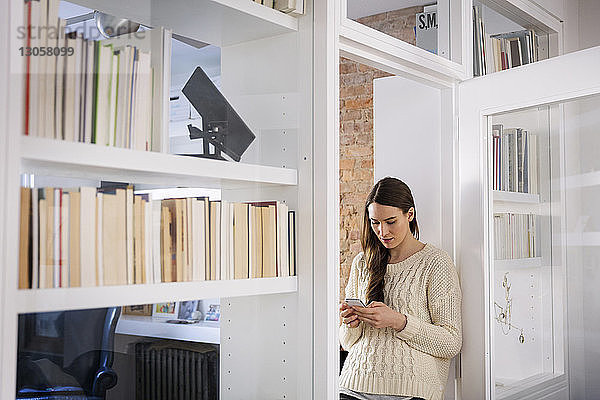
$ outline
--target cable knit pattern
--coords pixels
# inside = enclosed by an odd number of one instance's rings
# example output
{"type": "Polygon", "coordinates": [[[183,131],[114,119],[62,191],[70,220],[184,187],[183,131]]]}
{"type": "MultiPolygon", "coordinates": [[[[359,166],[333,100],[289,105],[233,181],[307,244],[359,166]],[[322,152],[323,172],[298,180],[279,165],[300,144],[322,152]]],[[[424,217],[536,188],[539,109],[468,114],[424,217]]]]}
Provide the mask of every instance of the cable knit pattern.
{"type": "MultiPolygon", "coordinates": [[[[446,252],[428,244],[423,249],[401,262],[388,265],[384,280],[384,303],[394,310],[407,315],[407,325],[401,332],[391,328],[376,329],[361,321],[355,329],[342,323],[340,327],[340,341],[343,348],[349,351],[340,378],[340,386],[360,392],[421,397],[427,400],[442,400],[448,376],[450,359],[459,353],[462,343],[461,312],[461,292],[457,273],[453,262],[446,252]]],[[[354,259],[345,293],[347,298],[359,298],[365,302],[369,276],[362,252],[354,259]]]]}

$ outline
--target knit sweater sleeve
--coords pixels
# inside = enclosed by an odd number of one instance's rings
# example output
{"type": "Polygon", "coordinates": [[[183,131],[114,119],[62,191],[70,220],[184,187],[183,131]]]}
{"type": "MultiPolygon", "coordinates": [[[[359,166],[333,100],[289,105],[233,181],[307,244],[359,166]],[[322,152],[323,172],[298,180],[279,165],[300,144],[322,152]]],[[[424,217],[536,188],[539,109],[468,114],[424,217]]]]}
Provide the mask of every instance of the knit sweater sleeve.
{"type": "Polygon", "coordinates": [[[457,355],[461,349],[462,340],[461,303],[462,294],[456,269],[452,261],[448,256],[437,256],[433,263],[427,284],[427,299],[431,323],[410,314],[405,313],[407,318],[407,323],[404,329],[396,333],[396,337],[403,340],[412,347],[435,357],[445,358],[449,359],[457,355]]]}
{"type": "MultiPolygon", "coordinates": [[[[356,343],[363,333],[364,323],[361,321],[357,327],[353,328],[350,327],[344,323],[341,324],[339,331],[340,343],[343,349],[347,351],[356,343]]],[[[345,289],[345,298],[358,298],[358,265],[362,258],[362,253],[355,257],[352,264],[348,282],[345,289]]]]}

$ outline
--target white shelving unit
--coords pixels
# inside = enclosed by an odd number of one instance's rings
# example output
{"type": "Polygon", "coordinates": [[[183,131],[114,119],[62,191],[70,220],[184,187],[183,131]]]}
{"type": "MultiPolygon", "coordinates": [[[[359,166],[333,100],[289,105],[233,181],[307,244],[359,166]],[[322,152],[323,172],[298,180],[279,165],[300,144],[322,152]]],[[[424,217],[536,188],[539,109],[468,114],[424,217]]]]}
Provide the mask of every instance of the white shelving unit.
{"type": "Polygon", "coordinates": [[[166,319],[158,319],[148,316],[126,315],[121,315],[117,323],[116,330],[117,334],[171,339],[216,344],[220,344],[220,330],[218,322],[206,322],[202,321],[191,324],[178,324],[168,323],[166,319]]]}
{"type": "MultiPolygon", "coordinates": [[[[3,187],[0,198],[2,229],[0,237],[10,239],[0,253],[5,272],[0,276],[0,303],[3,311],[0,333],[0,398],[14,397],[15,388],[18,321],[18,314],[213,298],[221,298],[221,327],[172,325],[157,330],[156,324],[142,326],[146,321],[122,318],[118,330],[123,333],[137,329],[153,335],[176,338],[174,331],[188,330],[190,340],[202,329],[209,343],[220,343],[221,363],[221,397],[236,396],[255,398],[285,397],[291,399],[326,398],[313,384],[313,375],[326,376],[328,364],[314,359],[317,346],[336,348],[324,338],[316,338],[313,329],[317,315],[312,311],[316,292],[314,271],[324,271],[323,255],[335,254],[335,247],[323,247],[316,253],[312,235],[329,236],[330,227],[337,226],[331,214],[327,226],[314,227],[316,198],[336,199],[329,188],[337,186],[327,176],[337,176],[337,172],[326,167],[333,151],[314,153],[313,143],[322,142],[333,130],[317,130],[312,127],[322,121],[312,113],[314,91],[323,88],[315,83],[324,73],[314,73],[316,51],[313,47],[314,33],[311,0],[306,1],[307,16],[297,18],[248,0],[179,0],[168,2],[153,0],[73,0],[78,5],[127,18],[151,27],[166,27],[166,36],[152,43],[153,49],[172,32],[221,48],[221,89],[242,117],[250,120],[257,144],[268,143],[269,135],[282,132],[294,146],[281,148],[264,146],[254,149],[252,163],[228,162],[154,152],[147,152],[23,136],[24,103],[23,58],[10,53],[0,61],[0,82],[10,84],[2,92],[2,127],[4,132],[0,157],[3,187]],[[17,289],[19,188],[22,174],[51,178],[52,182],[101,181],[128,182],[141,189],[184,187],[218,189],[223,200],[283,200],[296,214],[296,275],[292,277],[48,289],[17,289]],[[272,107],[256,108],[257,101],[266,95],[273,100],[293,96],[293,108],[285,110],[291,118],[281,118],[272,107]],[[269,349],[262,358],[253,353],[254,348],[269,349]],[[277,163],[269,162],[269,155],[278,150],[277,163]],[[248,53],[252,56],[253,71],[247,70],[248,53]],[[295,168],[275,167],[270,165],[287,165],[295,168]],[[251,380],[248,369],[256,373],[251,380]]],[[[23,24],[23,1],[14,0],[1,18],[7,28],[0,31],[10,49],[23,45],[12,33],[23,24]]],[[[165,64],[158,83],[160,121],[168,121],[169,83],[170,66],[165,64]]],[[[170,46],[163,42],[161,61],[170,60],[170,46]]],[[[167,143],[168,132],[159,130],[161,142],[167,143]]]]}
{"type": "Polygon", "coordinates": [[[568,343],[566,313],[567,304],[566,279],[568,268],[566,260],[567,246],[571,237],[575,241],[584,235],[567,235],[565,216],[565,201],[569,178],[564,175],[564,144],[567,136],[562,126],[562,103],[600,92],[600,83],[594,73],[600,49],[596,48],[553,58],[464,82],[459,85],[459,129],[462,133],[459,141],[460,199],[460,242],[470,244],[459,251],[463,294],[463,328],[475,341],[464,343],[462,353],[463,376],[469,376],[471,384],[463,386],[463,397],[468,398],[497,399],[515,399],[527,398],[560,399],[569,397],[569,367],[566,355],[568,343]],[[505,127],[521,127],[538,135],[539,198],[519,193],[502,193],[491,190],[491,124],[503,123],[505,127]],[[541,258],[526,260],[493,260],[494,234],[492,215],[497,212],[532,213],[537,215],[536,238],[540,247],[541,258]],[[512,323],[519,328],[508,335],[502,331],[502,321],[497,321],[498,304],[501,308],[509,299],[511,303],[512,323]],[[517,340],[521,328],[526,339],[522,344],[517,340]],[[493,94],[482,101],[478,96],[486,93],[493,94]],[[579,74],[569,73],[576,68],[579,74]],[[475,247],[478,255],[473,257],[475,247]]]}

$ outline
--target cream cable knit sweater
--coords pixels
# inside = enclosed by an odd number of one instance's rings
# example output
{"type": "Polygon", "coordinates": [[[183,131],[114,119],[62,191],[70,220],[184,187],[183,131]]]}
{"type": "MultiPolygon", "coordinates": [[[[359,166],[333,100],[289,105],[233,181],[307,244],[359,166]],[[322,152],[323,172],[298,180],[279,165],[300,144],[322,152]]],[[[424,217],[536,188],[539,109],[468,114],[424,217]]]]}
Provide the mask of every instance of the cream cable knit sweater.
{"type": "MultiPolygon", "coordinates": [[[[407,324],[401,332],[391,328],[376,329],[361,321],[355,329],[342,323],[340,330],[340,341],[343,348],[349,352],[340,376],[340,385],[359,392],[413,396],[431,400],[442,400],[448,376],[450,359],[459,353],[462,343],[461,318],[461,292],[457,273],[451,258],[443,251],[428,244],[420,251],[397,264],[388,264],[384,280],[384,303],[394,310],[407,315],[407,324]]],[[[365,301],[368,282],[368,273],[362,252],[354,259],[345,292],[346,298],[359,298],[365,301]]]]}

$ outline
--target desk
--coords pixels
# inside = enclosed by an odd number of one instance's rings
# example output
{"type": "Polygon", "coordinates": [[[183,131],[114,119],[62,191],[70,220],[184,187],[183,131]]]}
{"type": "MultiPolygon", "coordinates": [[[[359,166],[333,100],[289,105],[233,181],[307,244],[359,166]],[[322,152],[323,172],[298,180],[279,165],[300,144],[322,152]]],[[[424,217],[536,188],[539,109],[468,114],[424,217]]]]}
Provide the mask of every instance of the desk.
{"type": "Polygon", "coordinates": [[[218,344],[220,343],[220,331],[219,322],[206,322],[202,321],[194,324],[177,324],[167,323],[165,319],[156,319],[149,316],[121,315],[116,326],[116,334],[172,339],[177,340],[218,344]]]}

